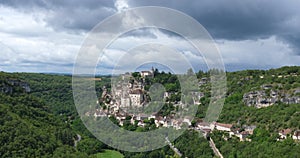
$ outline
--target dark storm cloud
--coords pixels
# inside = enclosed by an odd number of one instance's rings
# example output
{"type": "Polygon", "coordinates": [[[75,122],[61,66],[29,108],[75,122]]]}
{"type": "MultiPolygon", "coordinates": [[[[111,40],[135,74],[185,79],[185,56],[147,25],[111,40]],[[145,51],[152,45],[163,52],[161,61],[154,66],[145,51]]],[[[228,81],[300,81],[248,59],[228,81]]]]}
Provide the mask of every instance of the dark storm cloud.
{"type": "Polygon", "coordinates": [[[292,18],[295,14],[299,13],[295,7],[296,3],[300,4],[299,2],[291,3],[287,1],[279,3],[275,3],[270,1],[248,0],[243,1],[237,0],[221,0],[217,1],[209,0],[200,0],[188,1],[188,3],[184,3],[181,1],[175,1],[163,0],[159,1],[137,0],[132,0],[128,3],[132,6],[144,6],[151,5],[168,7],[176,9],[188,14],[196,19],[216,36],[221,38],[240,39],[251,37],[255,37],[258,35],[262,36],[266,36],[270,34],[279,29],[281,24],[290,18],[292,18]]]}
{"type": "Polygon", "coordinates": [[[271,36],[275,36],[279,39],[284,41],[290,44],[292,48],[294,48],[296,53],[300,54],[300,43],[299,45],[300,37],[300,10],[298,9],[300,6],[300,1],[294,0],[279,1],[255,0],[222,0],[216,1],[210,0],[178,1],[161,0],[159,1],[137,0],[129,0],[129,6],[145,6],[149,5],[156,6],[160,6],[172,8],[179,10],[191,16],[201,23],[210,33],[215,38],[220,39],[235,40],[256,39],[267,38],[271,36]]]}
{"type": "Polygon", "coordinates": [[[15,8],[17,8],[22,10],[27,9],[33,9],[31,8],[36,7],[49,8],[49,3],[46,3],[46,1],[36,0],[26,0],[28,1],[20,0],[0,0],[0,4],[8,6],[15,8]]]}
{"type": "MultiPolygon", "coordinates": [[[[265,0],[192,0],[187,1],[175,0],[160,0],[156,1],[142,0],[128,0],[129,7],[150,6],[160,6],[167,7],[179,10],[193,17],[203,25],[215,39],[238,40],[252,39],[253,40],[267,38],[275,35],[278,39],[287,43],[294,49],[295,53],[300,54],[300,9],[300,1],[296,0],[275,1],[265,0]]],[[[88,31],[103,19],[113,14],[118,10],[115,7],[115,1],[111,0],[25,0],[0,0],[0,4],[25,11],[40,10],[44,11],[46,15],[44,19],[48,26],[52,27],[57,30],[68,31],[77,31],[79,30],[88,31]]],[[[138,32],[136,36],[145,35],[145,32],[138,32]]]]}
{"type": "Polygon", "coordinates": [[[70,31],[84,30],[85,31],[89,30],[102,20],[107,17],[113,14],[116,10],[114,6],[114,1],[110,0],[74,0],[70,1],[66,0],[30,0],[26,1],[22,0],[9,0],[11,1],[4,0],[0,0],[0,5],[8,6],[25,12],[44,11],[46,16],[44,20],[46,21],[48,26],[52,27],[57,30],[70,31]]]}
{"type": "Polygon", "coordinates": [[[38,8],[51,9],[55,10],[59,8],[65,8],[66,10],[75,8],[90,9],[90,10],[97,9],[104,7],[110,8],[114,8],[114,1],[110,0],[62,0],[25,0],[27,1],[21,0],[0,0],[0,4],[8,6],[15,8],[23,9],[27,9],[31,10],[34,8],[38,8]]]}
{"type": "Polygon", "coordinates": [[[298,32],[293,33],[295,34],[284,35],[279,38],[282,38],[283,41],[287,42],[290,46],[295,52],[296,53],[299,55],[300,55],[300,33],[298,32]]]}
{"type": "Polygon", "coordinates": [[[86,10],[82,8],[76,8],[68,10],[64,8],[59,8],[58,11],[48,16],[46,20],[49,26],[59,30],[69,29],[70,30],[80,30],[87,31],[91,29],[98,23],[105,18],[113,14],[114,13],[112,10],[108,10],[108,8],[101,8],[90,10],[86,10]]]}

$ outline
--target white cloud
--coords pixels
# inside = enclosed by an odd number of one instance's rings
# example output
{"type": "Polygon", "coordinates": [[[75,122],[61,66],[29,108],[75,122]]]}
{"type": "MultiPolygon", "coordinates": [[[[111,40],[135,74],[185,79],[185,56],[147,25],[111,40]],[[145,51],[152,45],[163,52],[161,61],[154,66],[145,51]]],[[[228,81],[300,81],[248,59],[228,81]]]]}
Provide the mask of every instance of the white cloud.
{"type": "Polygon", "coordinates": [[[1,7],[0,12],[1,17],[0,24],[0,41],[4,47],[13,51],[8,52],[2,51],[1,54],[0,60],[5,60],[6,63],[10,64],[1,69],[7,71],[29,71],[33,70],[40,71],[45,71],[60,72],[67,69],[70,73],[71,68],[60,68],[59,65],[69,65],[73,64],[75,56],[79,49],[83,38],[83,34],[71,34],[63,32],[57,32],[51,28],[47,27],[44,21],[41,20],[45,13],[41,12],[37,13],[29,13],[19,12],[10,8],[1,7]],[[21,68],[23,66],[27,66],[27,69],[21,68]]]}
{"type": "Polygon", "coordinates": [[[124,11],[125,10],[129,8],[128,1],[126,0],[116,0],[114,5],[115,5],[116,8],[118,12],[124,11]]]}
{"type": "Polygon", "coordinates": [[[226,40],[218,41],[218,46],[223,57],[224,62],[228,65],[246,65],[244,66],[251,65],[255,65],[259,68],[264,67],[279,67],[287,65],[299,65],[299,56],[293,55],[293,51],[287,43],[277,40],[275,36],[265,39],[252,40],[234,41],[230,41],[226,40]]]}

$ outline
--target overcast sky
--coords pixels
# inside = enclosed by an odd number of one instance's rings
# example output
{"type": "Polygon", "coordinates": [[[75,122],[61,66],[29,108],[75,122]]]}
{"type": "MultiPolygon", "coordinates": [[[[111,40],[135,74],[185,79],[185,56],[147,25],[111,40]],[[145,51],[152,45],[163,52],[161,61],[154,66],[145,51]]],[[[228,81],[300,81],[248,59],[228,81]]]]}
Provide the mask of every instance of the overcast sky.
{"type": "MultiPolygon", "coordinates": [[[[187,1],[177,0],[172,1],[168,0],[153,1],[145,0],[128,0],[124,1],[100,0],[0,0],[0,71],[19,72],[50,72],[71,73],[76,56],[87,34],[93,27],[104,19],[116,13],[124,11],[129,8],[144,6],[162,6],[178,10],[194,18],[205,27],[215,41],[223,58],[226,70],[230,71],[246,69],[264,69],[275,68],[288,65],[300,65],[300,0],[294,0],[275,1],[263,0],[191,0],[187,1]]],[[[154,40],[168,42],[173,46],[180,50],[194,63],[200,62],[201,58],[195,57],[181,39],[175,36],[171,36],[167,31],[146,29],[144,30],[138,30],[121,37],[108,49],[106,54],[101,61],[99,73],[107,73],[109,69],[118,68],[114,63],[117,57],[124,53],[122,47],[129,47],[125,42],[131,41],[138,42],[150,40],[154,40]]],[[[134,62],[139,62],[139,58],[134,58],[134,62]]]]}

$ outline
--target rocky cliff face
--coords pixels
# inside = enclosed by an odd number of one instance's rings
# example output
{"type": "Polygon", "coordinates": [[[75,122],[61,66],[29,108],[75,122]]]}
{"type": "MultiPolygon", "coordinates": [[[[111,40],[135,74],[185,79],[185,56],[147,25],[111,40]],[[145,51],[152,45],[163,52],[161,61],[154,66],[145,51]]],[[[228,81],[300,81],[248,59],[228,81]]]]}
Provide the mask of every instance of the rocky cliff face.
{"type": "Polygon", "coordinates": [[[243,95],[243,99],[244,103],[248,106],[254,106],[258,108],[270,106],[276,103],[281,102],[285,104],[299,104],[300,102],[300,96],[297,96],[298,92],[297,89],[295,90],[294,95],[289,94],[284,91],[281,91],[272,89],[272,87],[266,88],[262,87],[262,90],[253,91],[246,93],[243,95]],[[268,92],[266,92],[266,90],[271,90],[268,92]]]}
{"type": "Polygon", "coordinates": [[[1,93],[12,94],[13,90],[13,87],[12,86],[8,86],[8,85],[3,84],[1,85],[0,86],[0,91],[1,93]]]}
{"type": "Polygon", "coordinates": [[[16,91],[20,92],[24,92],[29,93],[31,90],[29,84],[25,82],[21,81],[17,79],[5,79],[0,82],[0,92],[2,93],[11,94],[16,91]]]}
{"type": "Polygon", "coordinates": [[[15,79],[9,79],[8,82],[10,84],[13,86],[18,86],[23,88],[26,93],[29,93],[31,90],[29,84],[25,82],[15,79]]]}

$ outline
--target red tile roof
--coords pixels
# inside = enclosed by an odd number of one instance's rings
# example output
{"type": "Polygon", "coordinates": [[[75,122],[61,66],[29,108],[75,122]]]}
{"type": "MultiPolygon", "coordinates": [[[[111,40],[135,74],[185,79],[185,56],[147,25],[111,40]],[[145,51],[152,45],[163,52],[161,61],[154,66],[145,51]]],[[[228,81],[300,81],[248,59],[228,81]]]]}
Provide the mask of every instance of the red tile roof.
{"type": "Polygon", "coordinates": [[[242,131],[241,134],[244,135],[249,135],[249,132],[247,131],[242,131]]]}
{"type": "Polygon", "coordinates": [[[291,134],[292,130],[290,129],[283,129],[285,130],[280,130],[282,131],[278,132],[284,135],[291,134]]]}
{"type": "Polygon", "coordinates": [[[231,124],[226,124],[220,123],[216,123],[217,126],[219,126],[228,128],[232,128],[233,125],[231,124]]]}

